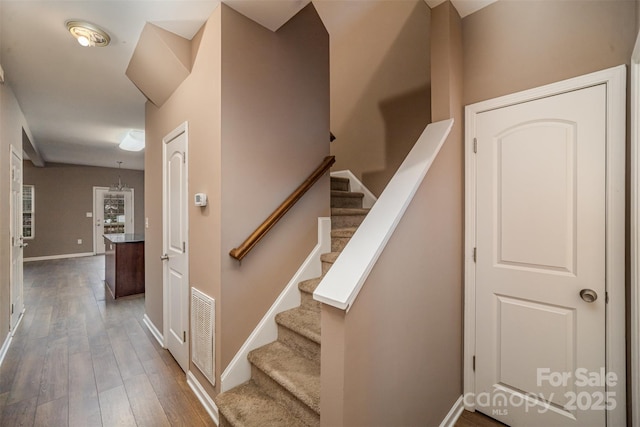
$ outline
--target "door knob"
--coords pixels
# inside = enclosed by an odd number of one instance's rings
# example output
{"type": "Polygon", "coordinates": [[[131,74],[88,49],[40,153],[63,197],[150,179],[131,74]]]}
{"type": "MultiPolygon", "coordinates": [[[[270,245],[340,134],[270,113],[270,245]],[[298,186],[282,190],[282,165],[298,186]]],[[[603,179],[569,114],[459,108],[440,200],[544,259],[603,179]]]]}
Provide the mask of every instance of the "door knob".
{"type": "Polygon", "coordinates": [[[591,303],[597,300],[598,296],[596,292],[594,290],[590,289],[583,289],[580,291],[580,295],[583,300],[588,303],[591,303]]]}
{"type": "Polygon", "coordinates": [[[169,260],[169,256],[166,254],[165,254],[160,257],[161,261],[169,260]]]}

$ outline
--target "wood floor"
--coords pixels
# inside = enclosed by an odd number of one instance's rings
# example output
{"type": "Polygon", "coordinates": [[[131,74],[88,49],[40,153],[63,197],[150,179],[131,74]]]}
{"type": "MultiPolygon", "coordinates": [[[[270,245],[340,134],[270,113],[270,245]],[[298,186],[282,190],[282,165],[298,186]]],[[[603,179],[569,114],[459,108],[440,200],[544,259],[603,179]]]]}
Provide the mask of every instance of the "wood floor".
{"type": "Polygon", "coordinates": [[[456,423],[454,427],[503,427],[506,425],[499,422],[489,417],[484,415],[479,412],[473,412],[463,411],[461,416],[456,423]]]}
{"type": "Polygon", "coordinates": [[[144,311],[144,297],[114,301],[104,288],[104,256],[25,263],[24,285],[26,312],[0,370],[0,426],[178,426],[211,426],[215,425],[187,384],[185,375],[169,353],[161,347],[142,323],[144,311]]]}

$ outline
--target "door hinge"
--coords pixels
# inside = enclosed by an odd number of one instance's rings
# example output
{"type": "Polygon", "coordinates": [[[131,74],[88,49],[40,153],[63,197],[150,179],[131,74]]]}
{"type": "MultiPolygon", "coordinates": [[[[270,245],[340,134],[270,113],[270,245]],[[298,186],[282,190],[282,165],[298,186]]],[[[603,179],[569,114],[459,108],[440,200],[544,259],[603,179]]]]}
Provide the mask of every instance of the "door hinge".
{"type": "Polygon", "coordinates": [[[11,307],[11,314],[15,313],[14,312],[14,305],[12,302],[11,307]]]}
{"type": "Polygon", "coordinates": [[[474,138],[473,147],[473,152],[476,153],[477,153],[477,138],[474,138]]]}
{"type": "Polygon", "coordinates": [[[608,292],[605,292],[605,303],[608,304],[609,302],[609,296],[608,292]]]}
{"type": "Polygon", "coordinates": [[[186,343],[186,331],[183,331],[183,342],[186,343]]]}
{"type": "Polygon", "coordinates": [[[473,261],[474,263],[477,262],[477,249],[475,246],[473,249],[473,261]]]}
{"type": "Polygon", "coordinates": [[[183,241],[183,253],[186,253],[186,242],[183,241]]]}
{"type": "Polygon", "coordinates": [[[472,368],[475,373],[476,365],[476,356],[474,355],[472,359],[472,368]]]}

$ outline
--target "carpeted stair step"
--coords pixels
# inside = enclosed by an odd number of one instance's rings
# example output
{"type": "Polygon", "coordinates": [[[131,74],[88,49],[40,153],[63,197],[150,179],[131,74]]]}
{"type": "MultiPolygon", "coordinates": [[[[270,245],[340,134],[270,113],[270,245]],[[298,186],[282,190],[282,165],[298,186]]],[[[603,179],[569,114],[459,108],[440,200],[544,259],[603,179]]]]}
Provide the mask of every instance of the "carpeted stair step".
{"type": "Polygon", "coordinates": [[[352,227],[351,228],[335,229],[331,231],[331,252],[341,252],[344,248],[355,232],[358,228],[352,227]]]}
{"type": "Polygon", "coordinates": [[[266,394],[253,382],[253,381],[249,381],[226,392],[220,394],[214,399],[220,414],[220,427],[253,427],[276,426],[299,427],[307,427],[304,423],[290,412],[266,394]]]}
{"type": "Polygon", "coordinates": [[[310,359],[320,363],[320,340],[321,332],[319,311],[311,310],[307,310],[300,307],[295,308],[277,314],[275,318],[278,328],[278,340],[282,342],[289,347],[310,359]]]}
{"type": "Polygon", "coordinates": [[[247,356],[252,365],[252,380],[295,416],[300,419],[308,425],[319,425],[320,417],[320,363],[307,358],[303,356],[279,341],[275,341],[252,351],[247,356]]]}
{"type": "Polygon", "coordinates": [[[340,252],[329,252],[331,253],[326,253],[321,255],[322,271],[323,276],[325,275],[328,270],[332,267],[337,258],[340,254],[340,252]]]}
{"type": "Polygon", "coordinates": [[[331,215],[332,229],[337,229],[357,227],[361,224],[370,209],[356,208],[331,208],[331,215]]]}
{"type": "Polygon", "coordinates": [[[348,178],[336,177],[332,177],[330,178],[331,186],[331,190],[342,191],[349,191],[350,189],[350,182],[348,178]]]}
{"type": "Polygon", "coordinates": [[[320,303],[313,299],[313,293],[321,281],[323,277],[315,278],[303,281],[298,284],[298,288],[301,294],[301,303],[300,307],[304,309],[309,310],[320,312],[320,303]]]}
{"type": "Polygon", "coordinates": [[[362,208],[363,204],[363,200],[364,194],[359,192],[337,191],[331,191],[331,208],[362,208]]]}

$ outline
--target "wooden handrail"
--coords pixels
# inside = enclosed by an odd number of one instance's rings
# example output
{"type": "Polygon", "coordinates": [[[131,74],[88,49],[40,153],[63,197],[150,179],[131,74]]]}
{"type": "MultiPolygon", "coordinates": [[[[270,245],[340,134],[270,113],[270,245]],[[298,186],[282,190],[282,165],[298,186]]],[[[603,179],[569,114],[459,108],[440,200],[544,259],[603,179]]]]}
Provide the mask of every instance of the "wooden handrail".
{"type": "Polygon", "coordinates": [[[251,250],[268,232],[286,213],[318,180],[322,176],[326,173],[335,162],[335,156],[327,156],[311,175],[265,220],[239,247],[232,249],[229,253],[230,256],[240,261],[248,254],[251,250]]]}

